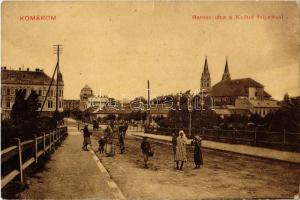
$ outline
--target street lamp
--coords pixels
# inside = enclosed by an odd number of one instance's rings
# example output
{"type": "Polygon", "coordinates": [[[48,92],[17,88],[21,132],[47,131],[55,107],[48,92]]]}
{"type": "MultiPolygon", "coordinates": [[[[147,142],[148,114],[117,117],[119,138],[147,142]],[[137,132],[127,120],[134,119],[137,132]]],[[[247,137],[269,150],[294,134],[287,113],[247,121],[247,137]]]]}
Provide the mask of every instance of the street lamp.
{"type": "Polygon", "coordinates": [[[192,133],[191,134],[192,124],[192,115],[191,117],[192,111],[191,103],[188,97],[188,105],[189,119],[189,137],[191,137],[192,133]]]}

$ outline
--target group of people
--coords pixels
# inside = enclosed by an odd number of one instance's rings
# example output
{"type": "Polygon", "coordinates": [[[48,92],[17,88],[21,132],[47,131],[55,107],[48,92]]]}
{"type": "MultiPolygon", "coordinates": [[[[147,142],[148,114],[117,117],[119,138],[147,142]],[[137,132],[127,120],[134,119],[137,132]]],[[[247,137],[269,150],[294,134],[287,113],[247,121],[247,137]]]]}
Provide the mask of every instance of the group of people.
{"type": "MultiPolygon", "coordinates": [[[[187,153],[186,148],[188,140],[184,132],[185,131],[180,130],[178,134],[179,134],[177,137],[176,133],[173,133],[172,138],[172,144],[173,150],[174,160],[176,163],[176,169],[178,170],[182,170],[185,162],[187,162],[187,153]]],[[[202,141],[201,137],[197,136],[194,136],[192,141],[191,144],[192,145],[194,146],[194,158],[195,168],[200,168],[203,164],[203,160],[201,146],[201,141],[202,141]]]]}
{"type": "MultiPolygon", "coordinates": [[[[185,162],[187,162],[187,149],[186,151],[188,140],[184,132],[185,131],[180,130],[178,134],[174,133],[172,134],[172,138],[173,156],[176,163],[176,170],[182,170],[185,162]]],[[[115,152],[113,141],[114,137],[115,137],[114,126],[112,123],[109,123],[105,131],[103,136],[101,136],[98,142],[99,146],[99,153],[104,153],[108,156],[114,156],[115,152]]],[[[201,147],[201,143],[202,139],[198,136],[194,136],[191,143],[194,147],[194,158],[195,168],[200,168],[203,164],[203,160],[201,147]]],[[[149,157],[153,156],[154,152],[151,148],[151,146],[147,138],[148,137],[143,137],[141,144],[141,150],[143,155],[144,163],[145,168],[148,168],[148,163],[149,157]]],[[[122,154],[125,150],[125,137],[128,126],[126,124],[122,124],[118,126],[118,136],[120,152],[122,154]]],[[[82,149],[87,150],[88,145],[91,144],[90,135],[91,135],[86,124],[83,130],[84,141],[82,149]]]]}
{"type": "MultiPolygon", "coordinates": [[[[178,135],[175,133],[172,134],[172,143],[174,160],[176,163],[176,169],[178,170],[182,170],[185,162],[187,162],[187,152],[186,148],[188,141],[188,140],[183,130],[179,131],[178,135]]],[[[202,139],[198,136],[194,136],[192,142],[190,144],[194,146],[194,158],[195,168],[198,169],[203,165],[203,160],[201,147],[201,143],[202,139]]],[[[143,154],[145,168],[148,168],[148,163],[149,157],[153,156],[154,153],[148,140],[147,137],[143,137],[143,139],[141,145],[142,154],[143,154]]]]}
{"type": "MultiPolygon", "coordinates": [[[[98,149],[100,154],[105,153],[107,157],[108,156],[114,156],[115,152],[115,150],[113,142],[114,136],[115,138],[114,124],[109,122],[107,127],[104,132],[104,135],[100,137],[98,141],[99,146],[98,149]]],[[[118,134],[120,151],[121,155],[125,150],[125,137],[128,126],[127,124],[122,124],[117,127],[118,129],[118,134]]],[[[88,125],[85,125],[83,131],[84,140],[83,141],[83,145],[82,149],[87,150],[88,150],[88,145],[92,144],[91,143],[90,136],[91,134],[88,129],[88,125]]]]}

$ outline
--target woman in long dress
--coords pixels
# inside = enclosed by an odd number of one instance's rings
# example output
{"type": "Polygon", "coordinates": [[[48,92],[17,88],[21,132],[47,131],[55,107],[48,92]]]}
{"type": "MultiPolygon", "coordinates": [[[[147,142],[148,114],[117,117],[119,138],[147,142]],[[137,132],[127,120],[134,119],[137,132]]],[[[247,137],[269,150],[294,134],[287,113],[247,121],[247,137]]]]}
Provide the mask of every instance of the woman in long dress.
{"type": "Polygon", "coordinates": [[[184,163],[187,162],[187,153],[186,151],[187,139],[185,135],[184,131],[180,130],[182,131],[179,131],[179,136],[177,137],[177,141],[176,152],[175,159],[177,167],[177,170],[182,170],[184,163]],[[179,163],[181,162],[180,169],[179,167],[179,163]]]}
{"type": "Polygon", "coordinates": [[[109,124],[106,129],[105,132],[106,136],[105,134],[106,143],[105,148],[105,152],[106,156],[114,156],[113,138],[114,138],[113,128],[112,128],[111,124],[109,124]]]}
{"type": "Polygon", "coordinates": [[[192,145],[194,145],[194,158],[195,168],[200,168],[201,165],[203,165],[203,159],[201,147],[201,141],[202,141],[201,137],[197,136],[196,136],[193,138],[192,145]]]}

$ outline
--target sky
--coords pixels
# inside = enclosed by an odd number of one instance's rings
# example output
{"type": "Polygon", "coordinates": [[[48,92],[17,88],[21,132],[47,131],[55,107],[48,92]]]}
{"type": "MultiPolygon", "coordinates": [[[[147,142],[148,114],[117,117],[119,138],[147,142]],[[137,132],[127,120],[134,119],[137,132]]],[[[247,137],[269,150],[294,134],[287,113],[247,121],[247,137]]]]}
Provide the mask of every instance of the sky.
{"type": "Polygon", "coordinates": [[[152,97],[159,95],[189,90],[196,91],[200,86],[200,80],[206,55],[213,85],[221,80],[227,56],[231,79],[245,78],[250,77],[264,85],[266,91],[279,101],[286,92],[291,96],[300,96],[300,24],[299,5],[295,2],[199,2],[162,1],[124,2],[102,2],[3,2],[1,9],[1,65],[13,69],[17,69],[23,66],[30,69],[41,68],[51,77],[56,63],[56,57],[53,53],[53,44],[63,44],[63,51],[60,62],[60,71],[64,74],[64,99],[79,99],[80,90],[87,84],[92,88],[95,94],[104,94],[118,98],[133,98],[139,96],[146,96],[147,80],[150,80],[152,97]],[[56,20],[43,21],[31,20],[33,21],[19,20],[23,16],[55,16],[56,20]],[[273,15],[282,18],[265,20],[257,19],[256,15],[266,16],[273,15]],[[254,19],[240,18],[228,19],[228,16],[254,16],[254,19]],[[202,16],[207,19],[193,19],[192,15],[202,16]],[[215,19],[214,16],[225,16],[227,19],[215,19]]]}

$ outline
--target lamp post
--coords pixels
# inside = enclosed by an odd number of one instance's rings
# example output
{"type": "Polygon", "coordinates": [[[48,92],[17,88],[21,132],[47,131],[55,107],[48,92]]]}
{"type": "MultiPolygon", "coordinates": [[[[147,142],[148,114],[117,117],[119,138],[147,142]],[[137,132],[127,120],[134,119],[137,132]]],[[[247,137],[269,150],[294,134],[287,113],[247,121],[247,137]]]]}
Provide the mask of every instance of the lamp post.
{"type": "Polygon", "coordinates": [[[189,119],[189,137],[191,137],[192,133],[191,134],[192,124],[192,117],[191,113],[192,115],[192,110],[191,103],[188,97],[188,105],[189,119]]]}

